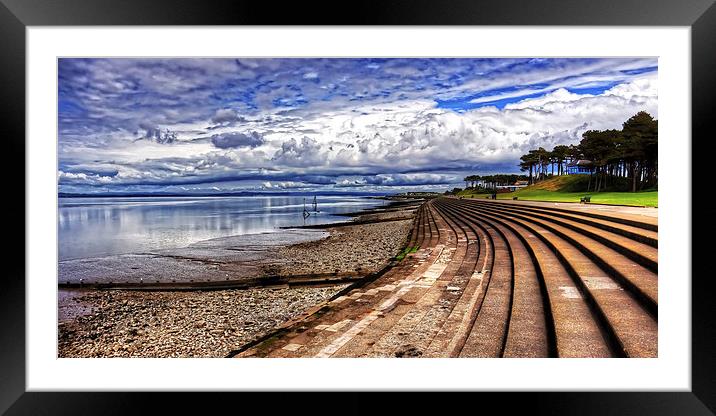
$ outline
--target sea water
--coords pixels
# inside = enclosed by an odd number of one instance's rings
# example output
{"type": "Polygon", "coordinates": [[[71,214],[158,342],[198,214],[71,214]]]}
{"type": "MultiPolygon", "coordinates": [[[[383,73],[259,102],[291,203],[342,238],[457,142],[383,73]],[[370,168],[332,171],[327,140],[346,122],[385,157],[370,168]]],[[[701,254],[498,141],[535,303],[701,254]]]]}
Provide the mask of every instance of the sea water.
{"type": "Polygon", "coordinates": [[[59,260],[88,258],[131,253],[142,253],[186,246],[200,241],[227,236],[275,232],[285,227],[331,223],[348,219],[338,215],[385,204],[382,200],[356,196],[317,196],[318,212],[313,212],[313,196],[256,196],[200,197],[181,197],[59,198],[58,227],[59,260]],[[304,220],[304,198],[306,209],[311,215],[304,220]]]}

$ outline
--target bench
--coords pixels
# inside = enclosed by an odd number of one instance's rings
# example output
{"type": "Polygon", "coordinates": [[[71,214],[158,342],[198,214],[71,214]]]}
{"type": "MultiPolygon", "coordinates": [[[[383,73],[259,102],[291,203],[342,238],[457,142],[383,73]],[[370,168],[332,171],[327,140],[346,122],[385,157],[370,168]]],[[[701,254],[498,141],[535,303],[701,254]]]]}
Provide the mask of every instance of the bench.
{"type": "Polygon", "coordinates": [[[590,196],[580,197],[580,203],[590,203],[591,198],[590,196]]]}

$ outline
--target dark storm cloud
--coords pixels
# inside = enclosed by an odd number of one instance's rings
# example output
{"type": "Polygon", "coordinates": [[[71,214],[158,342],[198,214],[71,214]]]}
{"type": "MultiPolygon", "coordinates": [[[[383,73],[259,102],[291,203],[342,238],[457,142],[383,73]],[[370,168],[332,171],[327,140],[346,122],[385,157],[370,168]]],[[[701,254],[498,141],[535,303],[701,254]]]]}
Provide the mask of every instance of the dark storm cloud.
{"type": "Polygon", "coordinates": [[[212,118],[211,121],[217,124],[230,124],[241,121],[245,121],[244,117],[240,117],[236,111],[232,109],[219,109],[212,118]]]}
{"type": "Polygon", "coordinates": [[[211,143],[218,148],[225,149],[229,148],[248,147],[252,148],[260,146],[265,143],[265,141],[262,135],[256,132],[245,133],[235,132],[230,133],[224,133],[211,136],[211,143]]]}

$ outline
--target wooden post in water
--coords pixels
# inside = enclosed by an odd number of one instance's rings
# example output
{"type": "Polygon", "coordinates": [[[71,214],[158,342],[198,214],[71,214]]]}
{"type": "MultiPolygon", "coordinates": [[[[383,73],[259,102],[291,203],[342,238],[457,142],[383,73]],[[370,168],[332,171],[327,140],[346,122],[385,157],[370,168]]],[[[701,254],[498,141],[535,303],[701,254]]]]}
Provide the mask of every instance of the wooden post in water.
{"type": "Polygon", "coordinates": [[[304,205],[303,212],[304,226],[305,224],[306,219],[310,216],[310,212],[306,209],[306,202],[304,197],[304,205]]]}

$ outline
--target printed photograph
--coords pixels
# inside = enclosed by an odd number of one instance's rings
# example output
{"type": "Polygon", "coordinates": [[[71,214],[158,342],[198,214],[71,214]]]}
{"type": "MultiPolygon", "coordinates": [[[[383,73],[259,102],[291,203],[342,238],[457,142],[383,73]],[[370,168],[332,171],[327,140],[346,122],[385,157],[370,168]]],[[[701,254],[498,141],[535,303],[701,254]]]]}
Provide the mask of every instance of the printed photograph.
{"type": "Polygon", "coordinates": [[[653,358],[658,357],[658,65],[657,57],[584,58],[88,58],[57,59],[57,224],[58,230],[57,325],[58,357],[233,358],[653,358]]]}

